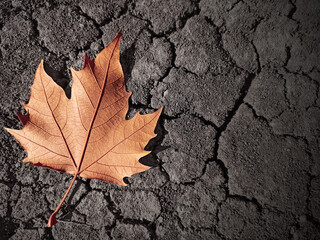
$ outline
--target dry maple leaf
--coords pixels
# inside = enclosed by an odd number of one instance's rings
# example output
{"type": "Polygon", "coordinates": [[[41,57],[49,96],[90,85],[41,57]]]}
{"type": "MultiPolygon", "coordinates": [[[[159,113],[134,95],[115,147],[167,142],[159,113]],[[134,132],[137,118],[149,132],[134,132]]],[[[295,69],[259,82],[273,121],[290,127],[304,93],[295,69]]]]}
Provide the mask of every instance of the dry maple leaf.
{"type": "Polygon", "coordinates": [[[79,72],[71,68],[73,80],[71,99],[67,98],[62,88],[56,84],[44,70],[42,60],[37,70],[31,90],[29,104],[22,104],[29,114],[25,115],[17,114],[24,126],[21,130],[7,129],[28,153],[28,157],[21,161],[32,162],[32,166],[40,166],[72,174],[74,177],[60,204],[50,217],[48,224],[49,228],[56,223],[56,215],[72,187],[78,175],[85,178],[98,179],[124,186],[123,178],[146,170],[151,168],[140,163],[139,159],[150,152],[143,150],[151,138],[156,136],[154,130],[161,112],[161,108],[152,114],[141,115],[137,113],[130,121],[125,119],[128,108],[128,100],[131,94],[125,90],[124,77],[119,59],[121,30],[114,39],[95,59],[91,60],[85,54],[84,66],[79,72]]]}

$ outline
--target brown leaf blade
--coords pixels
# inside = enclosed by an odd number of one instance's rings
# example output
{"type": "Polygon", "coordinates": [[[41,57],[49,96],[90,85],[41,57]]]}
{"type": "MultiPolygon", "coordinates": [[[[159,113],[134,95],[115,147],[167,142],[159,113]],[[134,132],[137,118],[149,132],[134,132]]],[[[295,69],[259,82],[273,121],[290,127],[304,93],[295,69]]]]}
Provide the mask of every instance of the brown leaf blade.
{"type": "Polygon", "coordinates": [[[150,153],[144,149],[150,139],[156,136],[154,130],[161,113],[161,109],[151,114],[141,115],[137,113],[130,121],[125,119],[128,108],[128,100],[131,94],[125,90],[124,77],[120,62],[120,49],[121,31],[112,42],[92,61],[85,55],[84,67],[79,71],[71,70],[74,81],[70,100],[66,97],[64,91],[45,73],[42,61],[37,69],[31,91],[29,103],[23,106],[28,112],[27,116],[18,116],[23,120],[24,126],[22,130],[6,129],[13,135],[29,155],[23,162],[32,162],[34,166],[40,166],[72,174],[74,177],[68,189],[59,205],[49,219],[48,226],[50,227],[56,223],[56,215],[67,196],[77,176],[102,180],[124,186],[123,178],[146,170],[151,168],[140,163],[138,159],[150,153]]]}
{"type": "Polygon", "coordinates": [[[22,161],[29,162],[63,172],[67,172],[73,174],[76,172],[76,166],[65,138],[63,131],[65,125],[67,121],[66,114],[67,99],[62,88],[58,86],[44,70],[43,65],[43,60],[36,71],[33,84],[31,87],[30,99],[28,104],[23,104],[24,108],[27,110],[29,118],[24,124],[24,126],[22,130],[7,129],[10,134],[16,138],[16,139],[28,154],[27,158],[22,161]]]}

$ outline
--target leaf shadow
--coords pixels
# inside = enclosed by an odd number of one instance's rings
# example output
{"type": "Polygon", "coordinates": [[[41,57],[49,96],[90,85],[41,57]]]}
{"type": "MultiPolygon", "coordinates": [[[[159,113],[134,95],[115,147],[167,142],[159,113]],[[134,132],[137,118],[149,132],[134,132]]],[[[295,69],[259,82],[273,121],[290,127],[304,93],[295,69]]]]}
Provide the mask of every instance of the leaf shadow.
{"type": "Polygon", "coordinates": [[[151,167],[155,167],[160,165],[160,162],[158,161],[157,154],[171,147],[169,146],[163,146],[162,144],[167,134],[167,132],[164,128],[164,119],[163,119],[160,114],[160,117],[155,129],[155,134],[156,132],[157,136],[149,141],[145,148],[146,151],[151,151],[151,153],[140,159],[139,162],[143,164],[151,167]]]}
{"type": "Polygon", "coordinates": [[[125,83],[126,85],[129,78],[130,80],[133,68],[135,64],[135,52],[136,50],[135,43],[134,43],[120,55],[120,62],[123,69],[124,74],[125,78],[125,83]]]}
{"type": "Polygon", "coordinates": [[[58,85],[64,89],[66,88],[69,82],[68,78],[63,74],[62,70],[60,71],[56,70],[49,65],[48,63],[44,62],[44,69],[45,71],[58,85]]]}

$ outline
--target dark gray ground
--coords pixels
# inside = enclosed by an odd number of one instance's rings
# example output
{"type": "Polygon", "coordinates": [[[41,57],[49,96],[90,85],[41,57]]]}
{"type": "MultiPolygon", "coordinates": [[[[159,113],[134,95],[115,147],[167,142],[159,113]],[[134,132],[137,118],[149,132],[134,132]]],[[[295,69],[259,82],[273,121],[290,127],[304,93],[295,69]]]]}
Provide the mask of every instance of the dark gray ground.
{"type": "Polygon", "coordinates": [[[51,229],[45,226],[50,215],[58,205],[73,176],[31,166],[18,161],[26,155],[12,137],[0,128],[0,239],[247,239],[320,239],[320,47],[319,43],[320,1],[290,1],[216,0],[132,1],[128,0],[114,1],[90,0],[68,1],[58,0],[47,2],[35,0],[1,0],[0,29],[1,40],[0,87],[0,125],[12,128],[22,128],[15,114],[23,111],[20,102],[27,100],[35,69],[44,57],[47,71],[57,83],[70,92],[70,65],[81,67],[85,51],[93,58],[123,28],[123,39],[121,49],[121,61],[125,73],[127,89],[132,91],[130,117],[134,111],[151,112],[165,106],[157,131],[159,135],[149,146],[155,151],[143,161],[153,165],[153,169],[127,179],[129,187],[121,187],[100,181],[80,178],[58,217],[59,223],[51,229]]]}

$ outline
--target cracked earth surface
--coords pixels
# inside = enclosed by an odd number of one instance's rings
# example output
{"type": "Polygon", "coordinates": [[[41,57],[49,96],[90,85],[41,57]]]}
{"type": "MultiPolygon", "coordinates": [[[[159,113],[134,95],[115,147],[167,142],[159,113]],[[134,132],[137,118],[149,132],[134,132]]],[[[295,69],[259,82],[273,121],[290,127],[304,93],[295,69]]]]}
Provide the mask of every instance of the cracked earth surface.
{"type": "Polygon", "coordinates": [[[320,44],[320,5],[319,1],[287,0],[276,1],[232,0],[180,0],[166,1],[122,0],[118,1],[86,0],[67,1],[1,0],[0,19],[0,91],[0,239],[243,239],[320,239],[320,44]],[[22,128],[15,114],[23,111],[20,102],[27,101],[35,70],[41,59],[45,59],[45,70],[70,95],[70,65],[81,68],[85,51],[92,58],[111,41],[121,27],[123,31],[121,59],[128,91],[133,91],[128,119],[137,111],[148,113],[164,105],[164,110],[157,128],[158,136],[148,146],[154,152],[141,160],[154,168],[126,179],[128,187],[121,187],[97,180],[78,178],[71,193],[58,216],[59,223],[50,229],[46,227],[47,219],[56,207],[71,181],[72,176],[50,170],[29,166],[18,161],[26,156],[20,145],[1,127],[22,128]]]}

